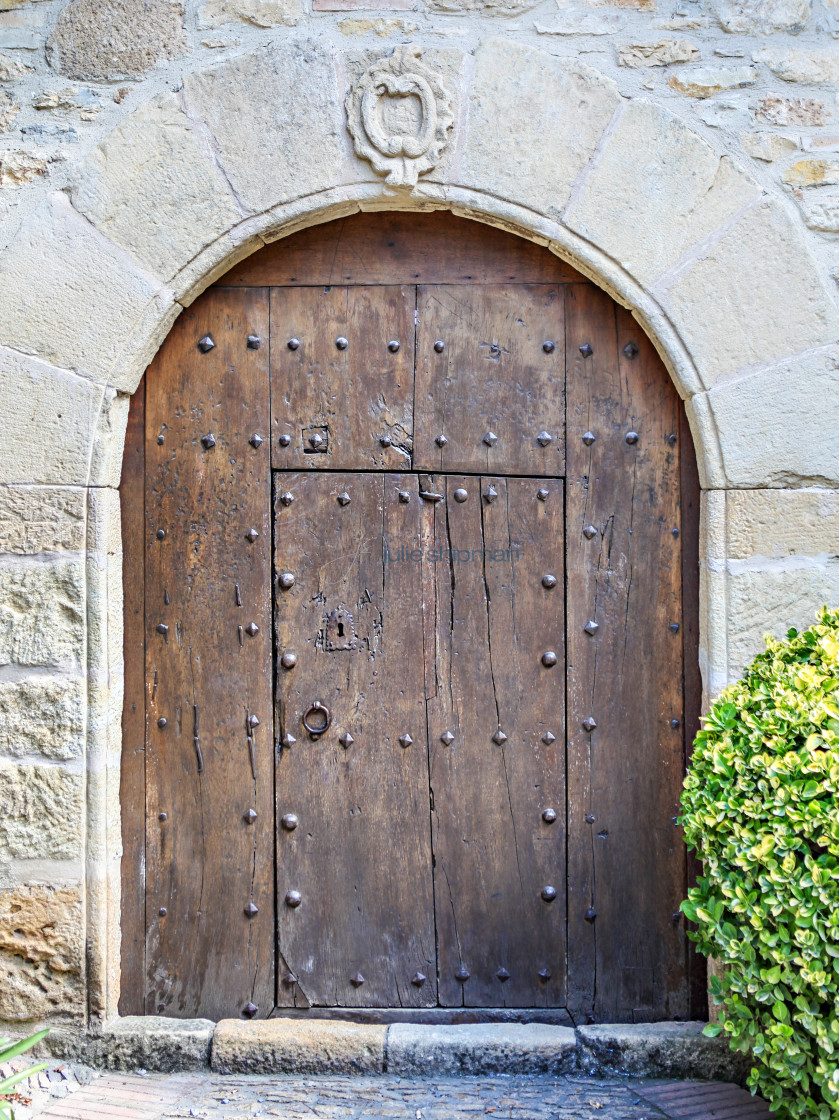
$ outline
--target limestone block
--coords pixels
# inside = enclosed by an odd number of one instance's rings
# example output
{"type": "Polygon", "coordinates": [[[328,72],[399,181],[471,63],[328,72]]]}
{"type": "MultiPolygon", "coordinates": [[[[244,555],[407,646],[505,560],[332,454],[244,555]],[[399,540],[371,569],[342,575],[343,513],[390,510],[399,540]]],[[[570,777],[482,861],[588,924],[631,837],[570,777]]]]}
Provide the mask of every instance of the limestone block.
{"type": "Polygon", "coordinates": [[[245,22],[263,28],[286,25],[292,26],[299,22],[304,13],[301,0],[209,0],[198,10],[197,23],[199,29],[211,29],[237,21],[245,22]]]}
{"type": "Polygon", "coordinates": [[[84,637],[85,610],[84,565],[77,557],[42,561],[4,560],[0,563],[0,665],[13,664],[26,667],[55,666],[74,669],[81,665],[84,637]]]}
{"type": "Polygon", "coordinates": [[[55,1015],[81,1017],[84,1013],[84,993],[82,979],[84,948],[82,898],[78,887],[21,886],[0,891],[0,1019],[10,1021],[42,1020],[55,1015]]]}
{"type": "Polygon", "coordinates": [[[563,219],[564,224],[604,250],[640,282],[647,285],[681,257],[685,251],[760,194],[757,186],[735,168],[727,156],[719,157],[704,140],[688,129],[681,119],[649,101],[630,103],[563,219]]]}
{"type": "Polygon", "coordinates": [[[802,561],[780,561],[761,570],[748,570],[745,566],[728,574],[728,637],[729,679],[737,680],[750,660],[764,649],[763,636],[767,632],[782,638],[790,628],[805,629],[814,622],[817,611],[823,606],[839,608],[839,561],[802,561]]]}
{"type": "Polygon", "coordinates": [[[57,365],[78,369],[105,381],[117,354],[122,350],[128,334],[160,286],[150,276],[132,268],[124,253],[94,231],[61,194],[45,202],[24,220],[14,240],[0,256],[0,343],[34,352],[57,365]]]}
{"type": "Polygon", "coordinates": [[[660,297],[694,359],[706,386],[749,363],[777,361],[781,356],[831,342],[839,335],[836,307],[810,251],[786,213],[775,202],[765,201],[747,211],[720,239],[707,247],[690,266],[682,270],[669,290],[660,297]]]}
{"type": "Polygon", "coordinates": [[[808,98],[784,98],[773,95],[767,95],[760,99],[756,108],[756,116],[759,121],[784,127],[797,125],[810,126],[821,126],[829,121],[831,115],[824,101],[808,98]]]}
{"type": "Polygon", "coordinates": [[[98,146],[81,170],[71,196],[74,205],[116,244],[129,251],[139,263],[163,279],[169,279],[181,266],[238,221],[241,214],[203,144],[171,94],[164,94],[140,106],[98,146]]]}
{"type": "Polygon", "coordinates": [[[764,490],[730,490],[726,495],[727,551],[729,561],[757,557],[776,559],[792,556],[835,558],[839,555],[839,491],[820,489],[799,489],[791,490],[768,489],[764,490]]]}
{"type": "Polygon", "coordinates": [[[46,176],[48,172],[48,162],[46,158],[33,152],[8,150],[0,152],[0,187],[19,187],[32,182],[36,179],[46,176]]]}
{"type": "Polygon", "coordinates": [[[77,90],[71,87],[60,90],[49,90],[33,96],[32,103],[34,108],[40,110],[63,109],[91,109],[100,107],[100,95],[94,90],[82,88],[77,90]]]}
{"type": "Polygon", "coordinates": [[[784,81],[812,84],[826,83],[833,84],[839,83],[839,51],[833,49],[807,48],[790,48],[776,47],[763,49],[754,53],[753,60],[763,64],[784,81]]]}
{"type": "Polygon", "coordinates": [[[80,550],[85,545],[85,506],[84,493],[80,489],[24,486],[0,486],[0,553],[34,554],[47,551],[80,550]]]}
{"type": "Polygon", "coordinates": [[[572,1028],[541,1024],[490,1024],[443,1026],[395,1024],[389,1028],[387,1038],[388,1074],[408,1076],[456,1076],[461,1075],[566,1073],[576,1070],[576,1038],[572,1028]]]}
{"type": "Polygon", "coordinates": [[[338,1021],[286,1019],[276,1018],[245,1023],[239,1020],[223,1020],[217,1024],[213,1041],[211,1060],[212,1069],[219,1073],[301,1073],[312,1074],[379,1073],[383,1071],[386,1027],[382,1025],[364,1025],[338,1021]]]}
{"type": "Polygon", "coordinates": [[[58,766],[12,765],[0,766],[0,847],[8,856],[25,859],[71,859],[80,855],[82,848],[84,783],[82,774],[65,770],[58,766]]]}
{"type": "Polygon", "coordinates": [[[624,1074],[660,1077],[685,1077],[741,1081],[747,1074],[751,1064],[745,1056],[732,1053],[726,1038],[707,1039],[702,1034],[705,1023],[689,1022],[664,1022],[651,1024],[625,1024],[585,1026],[578,1028],[582,1062],[586,1070],[593,1069],[600,1073],[618,1072],[624,1074]]]}
{"type": "Polygon", "coordinates": [[[746,65],[734,66],[710,65],[682,71],[673,74],[668,83],[671,88],[686,96],[703,99],[725,90],[750,86],[757,82],[759,75],[758,68],[746,65]]]}
{"type": "Polygon", "coordinates": [[[374,17],[350,17],[339,21],[338,28],[341,33],[347,36],[359,36],[371,33],[381,38],[387,38],[396,34],[408,35],[418,30],[418,25],[405,19],[374,17]]]}
{"type": "Polygon", "coordinates": [[[209,1065],[210,1048],[215,1024],[207,1019],[178,1019],[156,1016],[125,1016],[106,1024],[96,1046],[101,1063],[108,1069],[127,1070],[145,1069],[151,1071],[169,1072],[200,1069],[209,1065]]]}
{"type": "Polygon", "coordinates": [[[33,72],[34,68],[18,60],[5,55],[0,55],[0,81],[4,82],[13,81],[25,76],[28,73],[33,72]]]}
{"type": "Polygon", "coordinates": [[[830,189],[811,192],[796,192],[794,196],[805,223],[809,228],[827,233],[839,233],[839,191],[830,189]]]}
{"type": "Polygon", "coordinates": [[[470,100],[468,129],[459,178],[465,186],[474,186],[556,218],[567,201],[574,182],[592,155],[620,100],[614,83],[590,68],[571,59],[557,57],[508,40],[494,39],[484,42],[477,52],[470,100]],[[513,129],[498,127],[501,120],[516,121],[513,129]]]}
{"type": "MultiPolygon", "coordinates": [[[[22,482],[52,484],[82,484],[87,481],[91,448],[103,393],[102,387],[86,379],[8,349],[0,349],[0,415],[3,419],[3,439],[0,443],[0,483],[22,482]]],[[[0,304],[10,297],[0,284],[0,304]]]]}
{"type": "MultiPolygon", "coordinates": [[[[657,9],[657,0],[587,0],[587,5],[595,7],[601,7],[605,6],[637,11],[654,13],[657,9]]],[[[577,0],[557,0],[558,5],[561,9],[567,4],[575,4],[577,0]]]]}
{"type": "Polygon", "coordinates": [[[839,485],[839,458],[836,435],[839,430],[839,350],[781,363],[741,379],[722,382],[709,392],[709,402],[722,447],[723,465],[728,485],[736,487],[839,485]]]}
{"type": "Polygon", "coordinates": [[[694,61],[699,55],[698,49],[687,40],[675,40],[666,38],[651,42],[633,42],[625,44],[618,49],[618,64],[630,68],[658,67],[678,63],[694,61]]]}
{"type": "Polygon", "coordinates": [[[715,0],[714,10],[720,24],[726,32],[735,33],[767,35],[782,31],[796,33],[804,29],[809,17],[811,0],[715,0]]]}
{"type": "Polygon", "coordinates": [[[186,77],[184,87],[188,114],[205,119],[213,137],[216,151],[239,201],[251,212],[260,212],[285,201],[330,187],[340,181],[342,161],[337,125],[342,115],[333,60],[325,46],[311,40],[296,40],[265,47],[186,77]]]}
{"type": "Polygon", "coordinates": [[[14,126],[15,121],[20,110],[20,105],[11,94],[4,90],[0,90],[0,133],[11,131],[14,126]]]}
{"type": "Polygon", "coordinates": [[[796,139],[781,134],[762,131],[741,134],[741,143],[747,154],[756,159],[766,162],[772,162],[798,148],[798,143],[796,139]]]}
{"type": "Polygon", "coordinates": [[[822,159],[804,159],[798,161],[785,170],[782,179],[785,184],[795,187],[809,187],[839,184],[839,161],[822,159]]]}
{"type": "Polygon", "coordinates": [[[85,696],[83,683],[78,679],[46,678],[37,676],[14,681],[0,681],[0,756],[16,758],[37,754],[53,760],[64,760],[80,756],[84,751],[85,715],[85,696]]]}
{"type": "Polygon", "coordinates": [[[143,0],[142,15],[138,13],[136,0],[71,0],[59,14],[56,25],[47,42],[47,58],[53,69],[71,78],[86,80],[107,80],[140,76],[161,62],[179,57],[189,50],[183,25],[184,15],[184,0],[143,0]]]}

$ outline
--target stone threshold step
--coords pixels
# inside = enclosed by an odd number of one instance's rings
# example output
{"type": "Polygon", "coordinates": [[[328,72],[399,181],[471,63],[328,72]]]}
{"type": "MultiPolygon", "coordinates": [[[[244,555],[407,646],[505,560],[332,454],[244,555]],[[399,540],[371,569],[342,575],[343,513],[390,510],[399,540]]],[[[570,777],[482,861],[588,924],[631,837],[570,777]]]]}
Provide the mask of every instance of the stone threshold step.
{"type": "Polygon", "coordinates": [[[409,1076],[439,1076],[445,1074],[559,1074],[579,1072],[588,1075],[681,1078],[743,1082],[750,1066],[747,1058],[732,1052],[724,1038],[708,1039],[702,1033],[704,1023],[601,1024],[576,1028],[540,1023],[498,1023],[438,1025],[408,1023],[370,1024],[318,1019],[278,1018],[247,1022],[232,1019],[214,1023],[208,1020],[132,1016],[110,1020],[99,1034],[80,1035],[54,1031],[48,1038],[52,1052],[108,1069],[170,1072],[206,1068],[222,1074],[395,1074],[409,1076]]]}

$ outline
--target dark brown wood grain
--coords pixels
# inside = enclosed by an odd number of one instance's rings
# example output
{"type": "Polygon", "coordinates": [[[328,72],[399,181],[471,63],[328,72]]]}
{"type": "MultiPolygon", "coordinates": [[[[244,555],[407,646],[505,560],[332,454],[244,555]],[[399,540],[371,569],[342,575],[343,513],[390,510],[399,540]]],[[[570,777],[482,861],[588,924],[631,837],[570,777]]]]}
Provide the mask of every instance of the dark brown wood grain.
{"type": "Polygon", "coordinates": [[[145,401],[145,382],[143,378],[131,401],[126,433],[120,489],[120,500],[123,560],[124,644],[124,698],[122,728],[123,734],[120,793],[123,852],[121,871],[122,911],[121,977],[119,1009],[121,1015],[142,1014],[144,1009],[145,969],[145,691],[144,589],[145,401]]]}
{"type": "Polygon", "coordinates": [[[146,401],[146,592],[145,596],[147,731],[146,1013],[217,1018],[239,1015],[250,1001],[263,1017],[272,1011],[274,994],[273,765],[271,645],[271,552],[268,348],[249,349],[247,336],[268,339],[268,294],[264,291],[219,292],[209,291],[181,316],[148,373],[146,401]],[[202,354],[198,340],[209,334],[216,345],[202,354]]]}
{"type": "Polygon", "coordinates": [[[658,357],[629,314],[591,285],[566,289],[568,430],[567,527],[568,615],[568,849],[569,1009],[573,1016],[608,1022],[686,1017],[689,1011],[685,936],[678,910],[685,890],[682,832],[675,826],[683,773],[683,666],[678,397],[658,357]],[[582,725],[588,717],[598,725],[589,733],[582,725]],[[598,625],[595,634],[585,632],[589,621],[598,625]],[[634,357],[626,356],[625,346],[635,347],[634,357]]]}
{"type": "MultiPolygon", "coordinates": [[[[391,474],[278,474],[275,481],[275,550],[279,587],[276,593],[277,675],[277,727],[283,746],[277,768],[277,852],[278,940],[281,955],[298,983],[280,980],[279,1002],[355,1006],[428,1006],[437,1002],[429,824],[429,792],[423,683],[420,564],[399,550],[415,546],[419,536],[420,503],[417,477],[391,474]],[[312,738],[303,724],[307,709],[318,701],[329,709],[332,723],[323,735],[312,738]],[[290,812],[300,821],[291,831],[281,821],[290,812]],[[299,891],[299,906],[287,905],[288,891],[299,891]],[[282,589],[282,573],[294,575],[293,587],[282,589]],[[289,653],[297,658],[295,666],[286,667],[289,653]],[[412,984],[418,972],[427,979],[412,984]]],[[[327,718],[321,713],[310,713],[310,726],[327,718]]]]}
{"type": "Polygon", "coordinates": [[[423,509],[425,653],[431,783],[440,1002],[445,1006],[558,1006],[565,1002],[565,849],[563,487],[559,480],[430,475],[424,485],[445,495],[445,500],[423,509]],[[549,668],[541,663],[546,650],[555,652],[556,664],[549,668]],[[548,824],[540,814],[553,809],[557,819],[548,824]],[[550,589],[542,585],[546,574],[557,581],[550,589]],[[541,894],[551,887],[555,896],[547,902],[541,894]]]}
{"type": "Polygon", "coordinates": [[[361,213],[326,224],[314,226],[272,244],[237,265],[215,283],[221,286],[270,286],[275,287],[386,284],[449,284],[564,283],[584,280],[576,270],[540,246],[489,225],[440,212],[426,214],[393,212],[389,213],[361,213]]]}
{"type": "Polygon", "coordinates": [[[273,289],[271,298],[272,463],[275,469],[349,470],[369,470],[410,468],[413,430],[415,288],[397,286],[381,288],[350,287],[273,289]]]}
{"type": "Polygon", "coordinates": [[[561,476],[564,472],[564,334],[563,289],[556,285],[520,285],[457,287],[440,285],[418,289],[417,369],[414,466],[419,469],[561,476]]]}

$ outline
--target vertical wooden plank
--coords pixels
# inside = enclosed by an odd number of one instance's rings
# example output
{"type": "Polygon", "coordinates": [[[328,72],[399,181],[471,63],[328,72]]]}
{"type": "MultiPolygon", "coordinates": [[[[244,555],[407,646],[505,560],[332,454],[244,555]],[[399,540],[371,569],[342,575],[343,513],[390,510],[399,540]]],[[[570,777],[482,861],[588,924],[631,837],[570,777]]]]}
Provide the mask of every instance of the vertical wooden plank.
{"type": "Polygon", "coordinates": [[[146,547],[147,831],[147,1012],[219,1018],[239,1015],[252,1003],[263,1017],[273,1010],[274,897],[273,892],[273,758],[271,646],[271,568],[268,347],[268,299],[265,290],[209,291],[181,316],[146,377],[146,547]],[[215,345],[204,353],[198,341],[209,335],[215,345]],[[248,335],[264,340],[259,348],[248,347],[248,335]]]}
{"type": "Polygon", "coordinates": [[[121,873],[121,975],[119,1009],[121,1015],[142,1014],[144,1009],[145,953],[145,716],[144,689],[145,668],[144,567],[145,378],[131,399],[127,426],[120,489],[124,601],[124,691],[120,795],[123,850],[121,873]]]}
{"type": "Polygon", "coordinates": [[[518,285],[462,287],[438,285],[418,289],[417,373],[414,464],[418,469],[558,476],[564,473],[564,334],[562,288],[556,285],[518,285]]]}
{"type": "Polygon", "coordinates": [[[685,938],[677,907],[684,896],[685,860],[680,831],[675,827],[683,769],[682,626],[678,399],[659,358],[630,316],[592,285],[567,288],[568,489],[567,493],[568,659],[569,1011],[602,1022],[686,1017],[689,1011],[685,938]],[[597,727],[588,731],[583,722],[591,718],[597,727]]]}
{"type": "Polygon", "coordinates": [[[277,645],[276,723],[283,748],[277,768],[277,878],[279,950],[296,983],[280,976],[279,1003],[302,1005],[420,1007],[436,1003],[427,749],[422,677],[420,563],[412,554],[418,538],[420,508],[416,477],[387,474],[279,474],[275,484],[276,625],[277,645]],[[311,736],[304,725],[327,720],[316,704],[329,708],[331,722],[325,734],[311,736]]]}
{"type": "Polygon", "coordinates": [[[435,620],[433,647],[426,646],[426,684],[430,750],[440,1002],[445,1006],[563,1006],[565,1000],[564,687],[563,485],[560,481],[428,475],[424,486],[445,495],[445,501],[425,507],[424,563],[429,570],[424,615],[435,620]]]}
{"type": "Polygon", "coordinates": [[[271,289],[272,464],[277,469],[345,470],[410,469],[413,434],[413,370],[415,290],[411,286],[388,287],[271,289]]]}

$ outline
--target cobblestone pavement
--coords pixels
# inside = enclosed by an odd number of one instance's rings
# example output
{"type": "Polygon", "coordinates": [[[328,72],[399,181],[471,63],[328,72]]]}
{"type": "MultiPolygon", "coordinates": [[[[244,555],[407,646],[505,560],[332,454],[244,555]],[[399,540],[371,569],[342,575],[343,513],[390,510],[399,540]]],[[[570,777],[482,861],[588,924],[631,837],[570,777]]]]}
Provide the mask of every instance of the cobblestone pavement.
{"type": "Polygon", "coordinates": [[[484,1116],[499,1120],[666,1120],[756,1120],[769,1114],[765,1106],[734,1086],[719,1083],[497,1075],[480,1077],[406,1078],[386,1075],[366,1077],[224,1076],[207,1072],[170,1075],[102,1072],[72,1063],[53,1063],[26,1086],[15,1103],[16,1120],[204,1120],[478,1120],[484,1116]]]}

